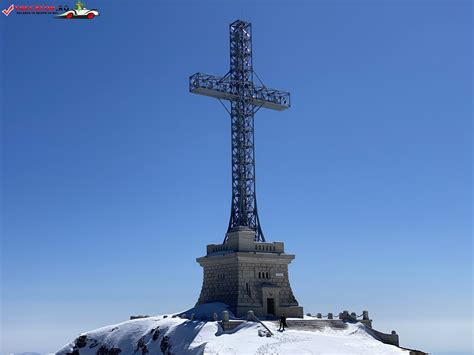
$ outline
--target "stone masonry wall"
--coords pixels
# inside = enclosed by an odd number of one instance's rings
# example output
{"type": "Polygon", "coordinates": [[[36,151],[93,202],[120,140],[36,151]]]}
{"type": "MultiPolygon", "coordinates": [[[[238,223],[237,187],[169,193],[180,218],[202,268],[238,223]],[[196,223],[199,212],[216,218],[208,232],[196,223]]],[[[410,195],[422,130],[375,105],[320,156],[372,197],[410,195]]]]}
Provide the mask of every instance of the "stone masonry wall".
{"type": "Polygon", "coordinates": [[[275,313],[285,312],[285,307],[298,307],[298,303],[293,294],[288,277],[288,265],[294,257],[293,255],[249,252],[228,252],[223,254],[205,256],[197,260],[204,269],[203,285],[199,299],[198,304],[213,302],[222,302],[228,304],[236,315],[246,309],[251,309],[261,316],[267,314],[266,303],[266,297],[275,298],[275,313]]]}
{"type": "Polygon", "coordinates": [[[234,307],[237,303],[238,287],[238,266],[237,262],[227,263],[216,262],[218,263],[212,263],[204,267],[203,285],[198,303],[222,302],[234,307]]]}
{"type": "Polygon", "coordinates": [[[288,275],[288,265],[282,264],[272,264],[256,262],[255,263],[243,262],[239,264],[239,292],[238,303],[242,305],[263,305],[262,294],[262,287],[266,286],[275,287],[279,287],[279,301],[280,305],[298,305],[290,286],[288,275]]]}

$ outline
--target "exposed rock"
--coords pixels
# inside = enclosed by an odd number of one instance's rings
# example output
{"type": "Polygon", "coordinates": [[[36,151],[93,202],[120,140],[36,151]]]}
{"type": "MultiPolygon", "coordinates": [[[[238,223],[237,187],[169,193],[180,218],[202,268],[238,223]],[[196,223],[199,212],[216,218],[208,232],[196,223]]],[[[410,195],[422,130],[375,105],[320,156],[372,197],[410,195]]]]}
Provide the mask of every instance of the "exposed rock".
{"type": "Polygon", "coordinates": [[[152,339],[154,341],[156,341],[159,337],[161,332],[160,331],[159,327],[154,328],[156,329],[152,329],[152,334],[153,332],[152,339]]]}
{"type": "Polygon", "coordinates": [[[161,342],[160,347],[161,350],[163,354],[171,354],[171,347],[170,340],[168,336],[164,336],[164,337],[161,342]]]}
{"type": "Polygon", "coordinates": [[[75,347],[80,348],[82,348],[86,346],[87,344],[87,335],[82,335],[77,338],[76,337],[75,343],[75,347]]]}
{"type": "Polygon", "coordinates": [[[142,336],[137,342],[137,346],[135,350],[135,352],[137,352],[145,346],[145,336],[142,336]]]}
{"type": "Polygon", "coordinates": [[[121,351],[121,349],[113,347],[109,349],[107,346],[103,345],[98,349],[99,350],[95,353],[98,355],[118,355],[121,351]]]}
{"type": "Polygon", "coordinates": [[[91,349],[99,345],[99,343],[97,339],[90,339],[91,344],[89,346],[90,350],[91,349]]]}

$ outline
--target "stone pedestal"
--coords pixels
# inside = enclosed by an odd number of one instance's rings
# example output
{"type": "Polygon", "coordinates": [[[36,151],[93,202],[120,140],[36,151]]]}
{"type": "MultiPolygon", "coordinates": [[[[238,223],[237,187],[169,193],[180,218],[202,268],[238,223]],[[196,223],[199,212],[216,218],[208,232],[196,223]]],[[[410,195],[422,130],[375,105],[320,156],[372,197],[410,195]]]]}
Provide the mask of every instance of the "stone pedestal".
{"type": "Polygon", "coordinates": [[[238,317],[243,317],[252,309],[257,317],[268,318],[278,317],[283,313],[288,317],[303,318],[303,308],[298,305],[290,286],[288,274],[288,266],[294,258],[294,255],[284,254],[284,244],[280,242],[267,243],[254,241],[255,233],[251,230],[240,230],[228,233],[226,244],[212,244],[207,246],[207,255],[196,260],[204,269],[203,284],[198,304],[214,302],[221,302],[229,305],[232,312],[238,317]]]}

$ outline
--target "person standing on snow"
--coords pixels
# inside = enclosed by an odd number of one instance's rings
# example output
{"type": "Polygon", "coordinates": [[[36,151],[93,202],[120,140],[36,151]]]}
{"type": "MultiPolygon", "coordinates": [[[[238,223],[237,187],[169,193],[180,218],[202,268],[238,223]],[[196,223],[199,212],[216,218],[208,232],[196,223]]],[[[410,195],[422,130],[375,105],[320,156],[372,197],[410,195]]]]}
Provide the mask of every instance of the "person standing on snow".
{"type": "Polygon", "coordinates": [[[288,327],[286,321],[286,317],[284,313],[283,313],[280,318],[280,327],[279,331],[284,331],[286,326],[287,327],[288,327]]]}

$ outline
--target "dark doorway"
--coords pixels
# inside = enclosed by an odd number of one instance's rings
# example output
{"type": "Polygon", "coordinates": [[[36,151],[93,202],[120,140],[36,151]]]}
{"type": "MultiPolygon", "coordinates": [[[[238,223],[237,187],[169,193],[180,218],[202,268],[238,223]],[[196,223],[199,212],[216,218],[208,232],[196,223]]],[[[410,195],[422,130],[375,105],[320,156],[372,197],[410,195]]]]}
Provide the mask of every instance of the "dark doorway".
{"type": "Polygon", "coordinates": [[[275,305],[274,298],[267,298],[267,312],[268,314],[275,315],[275,305]]]}

